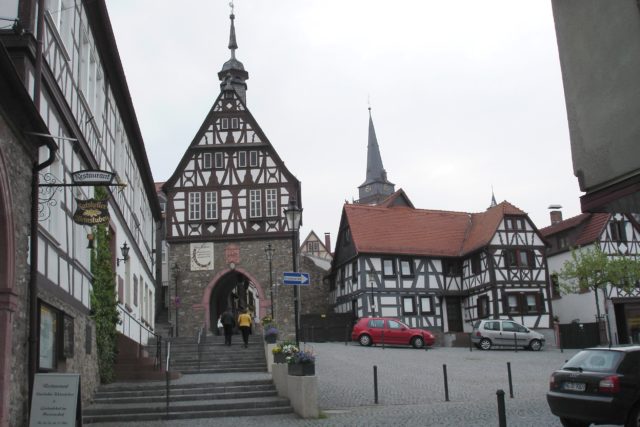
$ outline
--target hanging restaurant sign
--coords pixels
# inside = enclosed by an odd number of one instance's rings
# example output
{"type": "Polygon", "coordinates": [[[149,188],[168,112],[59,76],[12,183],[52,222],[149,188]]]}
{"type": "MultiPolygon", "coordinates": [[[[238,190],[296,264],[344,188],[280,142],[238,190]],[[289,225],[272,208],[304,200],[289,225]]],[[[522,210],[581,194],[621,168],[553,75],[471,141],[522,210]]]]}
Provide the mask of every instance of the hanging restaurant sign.
{"type": "Polygon", "coordinates": [[[107,200],[101,200],[101,201],[93,199],[84,200],[80,200],[76,198],[77,208],[74,214],[73,219],[74,222],[81,225],[88,225],[90,226],[108,223],[110,219],[108,209],[107,200]]]}
{"type": "Polygon", "coordinates": [[[72,180],[74,184],[87,185],[110,185],[115,177],[115,173],[106,171],[98,170],[83,170],[72,173],[72,180]]]}

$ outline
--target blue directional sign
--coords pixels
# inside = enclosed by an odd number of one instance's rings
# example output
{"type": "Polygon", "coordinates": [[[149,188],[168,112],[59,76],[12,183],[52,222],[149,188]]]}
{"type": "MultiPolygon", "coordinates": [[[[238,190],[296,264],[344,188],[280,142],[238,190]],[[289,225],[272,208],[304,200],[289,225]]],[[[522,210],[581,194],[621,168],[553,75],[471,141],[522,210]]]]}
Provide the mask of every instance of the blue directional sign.
{"type": "Polygon", "coordinates": [[[309,273],[297,272],[283,272],[283,285],[310,285],[310,278],[309,273]]]}

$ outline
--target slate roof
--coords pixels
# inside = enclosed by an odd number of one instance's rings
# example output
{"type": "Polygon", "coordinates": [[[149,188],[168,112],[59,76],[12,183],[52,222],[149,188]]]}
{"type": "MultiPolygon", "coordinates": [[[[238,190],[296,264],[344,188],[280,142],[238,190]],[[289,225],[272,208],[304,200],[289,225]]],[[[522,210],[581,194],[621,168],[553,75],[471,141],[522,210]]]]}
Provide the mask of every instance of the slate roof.
{"type": "Polygon", "coordinates": [[[590,244],[596,241],[602,234],[610,218],[611,213],[584,213],[562,221],[539,230],[543,237],[547,238],[564,231],[571,229],[576,229],[578,234],[574,236],[575,241],[570,242],[572,246],[580,246],[590,244]]]}
{"type": "Polygon", "coordinates": [[[403,255],[454,257],[465,255],[489,244],[504,216],[509,215],[526,216],[525,212],[505,201],[481,213],[471,213],[435,210],[414,209],[410,207],[400,206],[391,207],[347,204],[343,208],[350,228],[352,240],[358,253],[383,253],[403,255]]]}

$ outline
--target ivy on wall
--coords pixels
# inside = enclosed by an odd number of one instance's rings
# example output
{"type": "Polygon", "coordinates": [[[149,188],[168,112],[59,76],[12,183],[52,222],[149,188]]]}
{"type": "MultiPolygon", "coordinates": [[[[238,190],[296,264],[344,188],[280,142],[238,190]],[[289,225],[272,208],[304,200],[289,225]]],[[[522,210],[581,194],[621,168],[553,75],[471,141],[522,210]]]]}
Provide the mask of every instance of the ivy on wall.
{"type": "MultiPolygon", "coordinates": [[[[115,275],[112,263],[112,256],[109,242],[111,237],[105,224],[94,226],[94,247],[91,253],[91,271],[93,275],[93,289],[91,295],[92,316],[96,326],[96,337],[98,357],[99,373],[101,383],[111,383],[114,379],[114,366],[116,355],[116,349],[117,325],[120,321],[117,305],[115,275]]],[[[110,196],[105,187],[95,187],[95,196],[96,200],[104,200],[110,196]]]]}

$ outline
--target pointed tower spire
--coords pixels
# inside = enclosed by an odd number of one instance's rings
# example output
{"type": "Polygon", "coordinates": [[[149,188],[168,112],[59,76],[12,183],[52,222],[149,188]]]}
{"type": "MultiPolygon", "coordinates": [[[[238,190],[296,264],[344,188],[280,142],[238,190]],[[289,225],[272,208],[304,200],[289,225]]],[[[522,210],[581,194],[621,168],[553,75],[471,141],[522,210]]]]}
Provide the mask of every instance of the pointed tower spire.
{"type": "Polygon", "coordinates": [[[371,113],[371,106],[368,107],[369,115],[368,144],[367,151],[367,160],[366,179],[364,183],[358,187],[359,189],[360,203],[371,203],[376,204],[380,202],[390,195],[394,193],[394,184],[388,181],[386,172],[383,165],[371,113]]]}
{"type": "Polygon", "coordinates": [[[236,51],[238,48],[234,20],[235,22],[234,5],[232,0],[229,4],[231,8],[230,21],[230,34],[228,47],[231,52],[229,60],[223,64],[222,70],[217,74],[221,82],[220,86],[222,91],[230,91],[235,90],[246,105],[246,94],[247,86],[246,81],[249,77],[248,72],[246,72],[242,63],[236,59],[236,51]]]}
{"type": "Polygon", "coordinates": [[[492,194],[491,203],[489,208],[491,208],[497,206],[497,203],[495,198],[493,186],[492,187],[492,194]]]}

